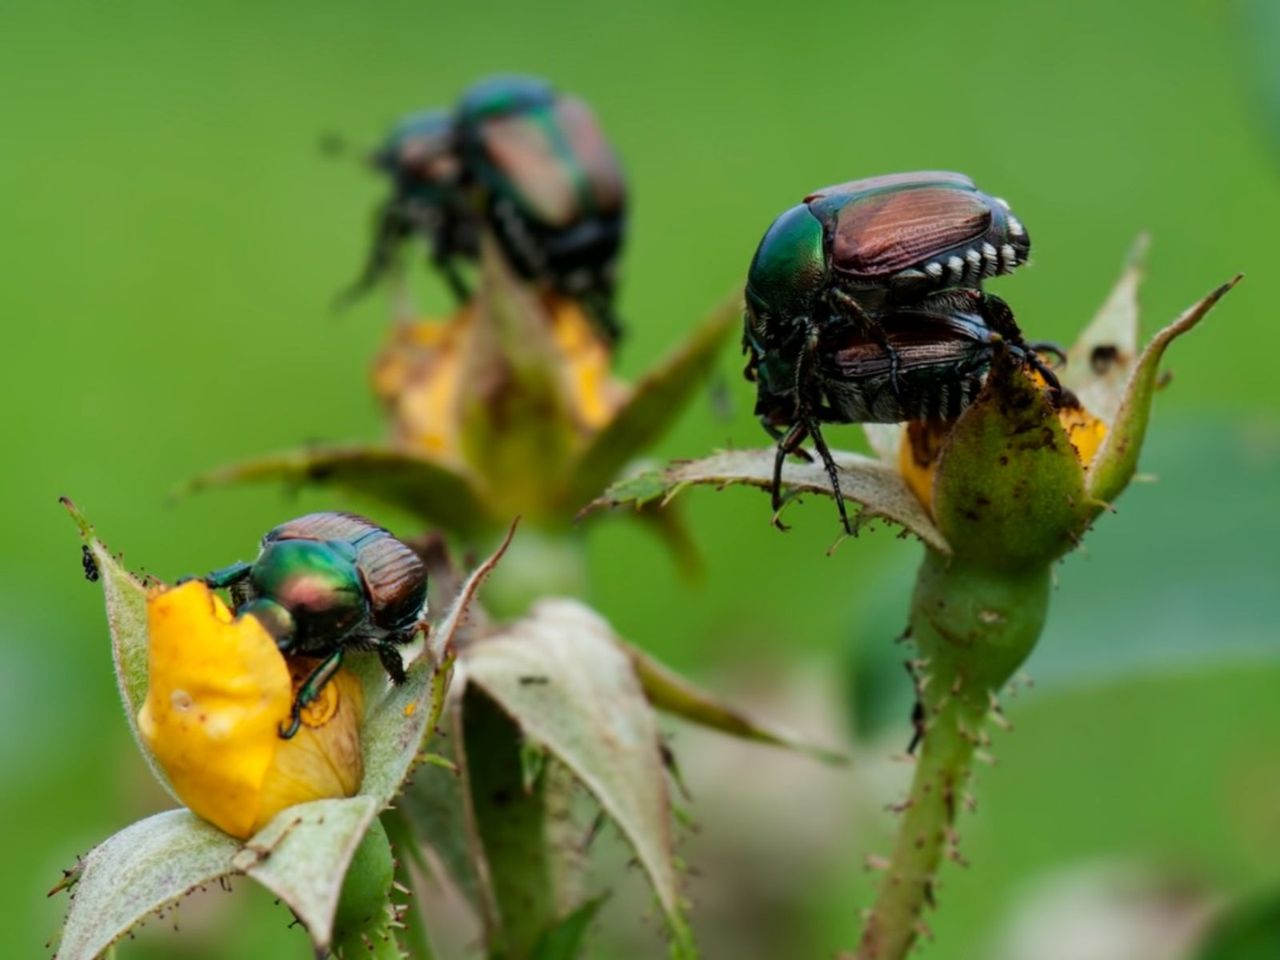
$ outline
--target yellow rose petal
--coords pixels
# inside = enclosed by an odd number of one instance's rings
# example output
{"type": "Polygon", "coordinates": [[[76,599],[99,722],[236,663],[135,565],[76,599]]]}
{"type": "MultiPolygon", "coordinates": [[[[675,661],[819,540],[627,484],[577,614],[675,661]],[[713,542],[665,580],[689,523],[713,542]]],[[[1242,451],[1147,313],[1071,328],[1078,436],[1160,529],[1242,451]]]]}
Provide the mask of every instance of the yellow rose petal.
{"type": "MultiPolygon", "coordinates": [[[[363,774],[359,727],[363,717],[363,690],[358,678],[343,669],[323,688],[315,701],[301,712],[302,723],[294,737],[280,743],[274,762],[269,769],[261,787],[259,817],[254,830],[263,826],[279,811],[296,804],[324,798],[352,796],[358,791],[363,774]]],[[[295,691],[318,661],[302,658],[289,658],[295,691]]]]}
{"type": "Polygon", "coordinates": [[[302,713],[302,726],[289,741],[278,736],[281,725],[287,723],[296,690],[318,661],[298,658],[286,662],[269,633],[254,616],[234,617],[223,601],[201,582],[193,581],[148,597],[149,690],[138,720],[141,733],[182,801],[194,812],[233,836],[248,838],[284,808],[310,800],[350,796],[358,790],[363,773],[359,734],[364,705],[360,683],[353,675],[341,670],[302,713]]]}
{"type": "Polygon", "coordinates": [[[201,582],[192,581],[148,598],[149,690],[139,717],[140,730],[182,801],[196,813],[234,836],[249,837],[258,821],[259,792],[279,746],[278,725],[288,717],[292,697],[289,673],[272,637],[254,617],[235,619],[221,599],[201,582]]]}
{"type": "Polygon", "coordinates": [[[1060,408],[1059,418],[1080,460],[1087,470],[1107,434],[1107,426],[1105,422],[1080,406],[1060,408]]]}
{"type": "Polygon", "coordinates": [[[611,351],[577,302],[566,298],[557,298],[548,305],[552,320],[552,333],[561,355],[571,408],[580,424],[593,433],[610,421],[624,398],[625,390],[613,377],[611,371],[612,360],[611,351]]]}

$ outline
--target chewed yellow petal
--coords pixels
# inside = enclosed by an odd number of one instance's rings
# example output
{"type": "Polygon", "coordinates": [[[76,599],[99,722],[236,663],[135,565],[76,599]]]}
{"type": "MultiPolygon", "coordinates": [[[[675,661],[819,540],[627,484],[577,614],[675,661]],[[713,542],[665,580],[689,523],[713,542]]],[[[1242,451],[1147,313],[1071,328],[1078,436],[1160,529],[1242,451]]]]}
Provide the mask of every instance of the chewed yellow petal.
{"type": "Polygon", "coordinates": [[[472,336],[475,308],[468,305],[446,320],[420,322],[396,327],[375,362],[371,377],[375,391],[390,414],[397,441],[437,459],[447,461],[459,457],[458,412],[464,352],[472,336]]]}
{"type": "Polygon", "coordinates": [[[288,741],[279,736],[280,727],[287,723],[295,692],[316,662],[299,658],[286,661],[270,634],[254,616],[235,617],[220,598],[197,580],[175,588],[157,592],[148,597],[149,690],[138,720],[141,733],[180,798],[194,812],[233,836],[248,838],[283,809],[310,800],[354,795],[363,779],[359,729],[363,716],[362,686],[352,674],[341,670],[302,712],[302,726],[288,741]]]}
{"type": "Polygon", "coordinates": [[[931,511],[933,498],[933,486],[939,454],[953,424],[949,421],[913,421],[905,426],[903,436],[899,446],[899,470],[908,486],[922,504],[931,511]]]}
{"type": "Polygon", "coordinates": [[[1070,406],[1059,409],[1059,418],[1080,460],[1087,470],[1106,436],[1108,427],[1105,422],[1080,406],[1070,406]]]}
{"type": "Polygon", "coordinates": [[[288,718],[292,697],[289,672],[273,639],[255,617],[234,618],[221,599],[200,582],[193,581],[148,598],[149,690],[139,717],[140,731],[180,797],[193,811],[234,836],[248,837],[258,821],[260,789],[281,743],[277,727],[288,718]]]}
{"type": "Polygon", "coordinates": [[[613,416],[625,396],[625,388],[611,375],[612,353],[605,341],[598,335],[592,322],[577,302],[566,298],[556,298],[549,306],[553,324],[552,333],[561,355],[572,410],[582,426],[593,432],[606,424],[613,416]]]}

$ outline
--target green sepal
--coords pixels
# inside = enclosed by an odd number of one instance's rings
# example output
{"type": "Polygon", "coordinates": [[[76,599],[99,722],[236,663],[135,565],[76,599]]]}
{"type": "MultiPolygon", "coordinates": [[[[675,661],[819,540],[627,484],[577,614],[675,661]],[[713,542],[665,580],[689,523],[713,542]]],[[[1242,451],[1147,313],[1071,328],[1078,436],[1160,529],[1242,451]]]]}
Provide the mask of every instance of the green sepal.
{"type": "MultiPolygon", "coordinates": [[[[588,510],[626,505],[641,506],[655,500],[668,501],[689,485],[707,485],[721,488],[740,483],[766,490],[771,486],[775,453],[773,448],[721,452],[699,460],[675,462],[663,470],[645,472],[615,484],[589,505],[588,510]]],[[[860,506],[859,523],[878,518],[899,525],[942,554],[951,550],[944,536],[893,465],[855,453],[832,451],[844,499],[860,506]]],[[[787,490],[833,496],[831,484],[821,463],[789,462],[784,466],[782,481],[787,490]]]]}
{"type": "Polygon", "coordinates": [[[360,792],[377,798],[380,809],[391,803],[412,770],[420,762],[445,708],[457,647],[461,645],[476,594],[500,561],[514,534],[514,525],[493,554],[470,574],[444,616],[434,626],[418,648],[408,650],[406,683],[392,686],[373,657],[367,657],[354,664],[364,678],[367,689],[372,685],[379,695],[370,699],[361,733],[365,773],[360,792]]]}
{"type": "Polygon", "coordinates": [[[1133,244],[1121,274],[1104,303],[1068,351],[1066,365],[1058,372],[1062,383],[1074,393],[1084,409],[1109,424],[1114,420],[1138,354],[1139,318],[1138,292],[1144,277],[1148,238],[1141,234],[1133,244]]]}
{"type": "Polygon", "coordinates": [[[474,341],[464,355],[461,377],[468,386],[462,398],[459,432],[463,456],[477,478],[492,513],[505,516],[522,515],[537,524],[557,517],[553,502],[571,457],[580,441],[561,381],[562,373],[551,334],[552,323],[534,290],[515,276],[491,240],[487,240],[482,255],[482,276],[475,302],[474,341]]]}
{"type": "Polygon", "coordinates": [[[661,711],[695,724],[738,738],[785,748],[810,755],[826,763],[841,765],[849,763],[851,759],[847,753],[813,743],[791,732],[753,717],[709,693],[636,647],[619,641],[622,648],[630,658],[637,677],[651,705],[661,711]]]}
{"type": "Polygon", "coordinates": [[[69,498],[63,497],[59,500],[76,524],[84,545],[96,566],[104,598],[111,643],[112,662],[122,703],[131,734],[151,772],[175,801],[181,802],[161,767],[143,738],[138,725],[138,715],[145,701],[149,684],[146,599],[148,583],[132,574],[95,534],[93,527],[69,498]]]}
{"type": "Polygon", "coordinates": [[[1272,960],[1280,949],[1280,890],[1273,890],[1267,895],[1235,904],[1215,918],[1193,955],[1193,960],[1272,960]]]}
{"type": "Polygon", "coordinates": [[[690,397],[711,371],[717,354],[729,336],[739,325],[742,309],[740,295],[735,295],[712,312],[671,355],[643,375],[626,402],[580,454],[569,474],[569,482],[562,496],[565,512],[571,515],[585,506],[619,474],[625,466],[658,441],[685,408],[690,397]]]}
{"type": "Polygon", "coordinates": [[[298,805],[280,812],[260,831],[244,843],[232,860],[233,865],[279,897],[304,925],[317,951],[327,950],[332,942],[333,924],[346,872],[370,825],[376,818],[380,805],[374,797],[358,795],[350,798],[324,799],[298,805]]]}
{"type": "Polygon", "coordinates": [[[179,497],[215,487],[247,482],[280,482],[294,489],[312,484],[336,487],[356,496],[371,499],[405,511],[432,525],[447,529],[463,537],[478,537],[501,527],[509,518],[498,520],[491,514],[473,479],[467,473],[406,450],[379,444],[316,445],[266,456],[219,468],[194,478],[175,492],[179,497]]]}
{"type": "Polygon", "coordinates": [[[1083,531],[1089,512],[1085,507],[1084,470],[1044,390],[1029,378],[1022,363],[1008,350],[1000,350],[978,397],[961,415],[943,445],[934,482],[934,515],[956,558],[988,567],[1017,570],[1045,565],[1072,548],[1083,531]]]}
{"type": "Polygon", "coordinates": [[[61,960],[92,960],[158,911],[163,911],[197,889],[234,873],[231,860],[239,848],[239,842],[184,809],[166,811],[136,822],[94,848],[82,861],[56,955],[61,960]]]}
{"type": "Polygon", "coordinates": [[[388,836],[379,819],[375,817],[362,837],[346,870],[333,922],[333,940],[336,953],[345,960],[378,954],[377,940],[389,941],[396,950],[395,956],[402,956],[390,923],[395,920],[390,898],[395,866],[388,836]]]}
{"type": "Polygon", "coordinates": [[[1095,512],[1100,511],[1123,491],[1134,475],[1146,432],[1153,396],[1158,385],[1159,366],[1165,351],[1173,341],[1196,326],[1220,299],[1243,278],[1238,275],[1201,299],[1155,336],[1142,352],[1126,385],[1113,422],[1091,466],[1088,487],[1089,496],[1096,502],[1095,512]]]}
{"type": "Polygon", "coordinates": [[[585,936],[600,909],[609,897],[607,893],[588,900],[542,933],[531,955],[531,960],[575,960],[578,956],[585,936]]]}
{"type": "Polygon", "coordinates": [[[527,783],[522,756],[525,742],[515,721],[478,686],[468,685],[460,701],[463,739],[462,761],[466,776],[478,854],[492,899],[492,913],[486,917],[486,937],[491,954],[507,960],[527,960],[545,930],[573,911],[580,894],[584,861],[567,814],[574,781],[565,766],[549,760],[533,781],[527,783]]]}

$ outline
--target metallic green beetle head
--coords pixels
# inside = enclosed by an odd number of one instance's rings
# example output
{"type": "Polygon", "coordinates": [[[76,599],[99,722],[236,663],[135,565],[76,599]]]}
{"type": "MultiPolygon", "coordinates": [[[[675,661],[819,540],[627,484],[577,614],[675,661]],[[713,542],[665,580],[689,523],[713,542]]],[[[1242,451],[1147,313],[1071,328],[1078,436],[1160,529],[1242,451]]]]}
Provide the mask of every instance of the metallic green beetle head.
{"type": "Polygon", "coordinates": [[[266,543],[250,574],[250,586],[255,602],[244,608],[258,615],[272,632],[292,624],[292,637],[277,637],[293,643],[283,644],[294,652],[305,653],[312,642],[327,645],[364,621],[368,615],[368,601],[358,567],[355,548],[345,542],[286,539],[266,543]],[[272,610],[270,604],[278,605],[283,610],[272,610]]]}
{"type": "Polygon", "coordinates": [[[371,157],[373,166],[390,176],[396,183],[402,197],[428,203],[439,202],[459,189],[461,166],[455,151],[453,117],[448,110],[436,109],[412,114],[399,121],[392,129],[381,146],[371,157]]]}
{"type": "Polygon", "coordinates": [[[791,392],[797,350],[791,343],[804,334],[806,326],[823,307],[823,298],[828,282],[823,226],[803,203],[781,214],[768,229],[757,249],[749,270],[745,294],[746,307],[744,346],[750,354],[746,376],[761,383],[762,403],[771,395],[781,395],[791,392]]]}

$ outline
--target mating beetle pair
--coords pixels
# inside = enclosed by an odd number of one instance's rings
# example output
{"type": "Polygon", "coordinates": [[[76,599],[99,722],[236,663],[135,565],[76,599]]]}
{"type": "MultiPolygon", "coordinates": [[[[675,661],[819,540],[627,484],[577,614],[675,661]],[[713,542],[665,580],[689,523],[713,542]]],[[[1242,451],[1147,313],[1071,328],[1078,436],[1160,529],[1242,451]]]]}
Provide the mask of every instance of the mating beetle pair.
{"type": "Polygon", "coordinates": [[[1010,272],[1026,261],[1031,243],[1026,230],[1005,202],[979,191],[968,177],[950,172],[916,172],[868,178],[816,191],[774,220],[757,249],[748,273],[744,342],[749,358],[745,374],[758,385],[756,412],[767,432],[778,441],[772,487],[774,514],[781,506],[781,470],[786,457],[811,436],[830,478],[844,529],[852,533],[833,460],[820,431],[819,423],[893,422],[958,416],[978,392],[1000,342],[1041,373],[1055,394],[1061,391],[1056,378],[1025,342],[1007,303],[982,291],[983,280],[1010,272]]]}
{"type": "Polygon", "coordinates": [[[394,192],[378,212],[374,241],[364,271],[351,292],[356,295],[370,287],[388,269],[398,247],[416,234],[430,245],[432,261],[460,301],[469,294],[457,261],[477,259],[481,232],[490,229],[517,272],[578,300],[611,342],[621,333],[613,308],[617,260],[623,240],[626,192],[620,164],[585,101],[559,93],[540,79],[497,76],[469,87],[454,111],[436,110],[414,115],[399,123],[373,158],[374,165],[391,178],[394,192]]]}
{"type": "Polygon", "coordinates": [[[424,622],[427,606],[427,573],[420,557],[387,530],[351,513],[324,512],[306,515],[277,526],[263,537],[260,553],[254,563],[239,562],[200,578],[211,588],[229,588],[237,615],[252,614],[265,626],[283,653],[321,658],[320,664],[308,675],[295,696],[288,725],[280,729],[280,737],[290,739],[299,729],[302,709],[314,700],[340,667],[346,652],[375,651],[393,683],[405,681],[405,670],[397,647],[411,641],[424,622]]]}

